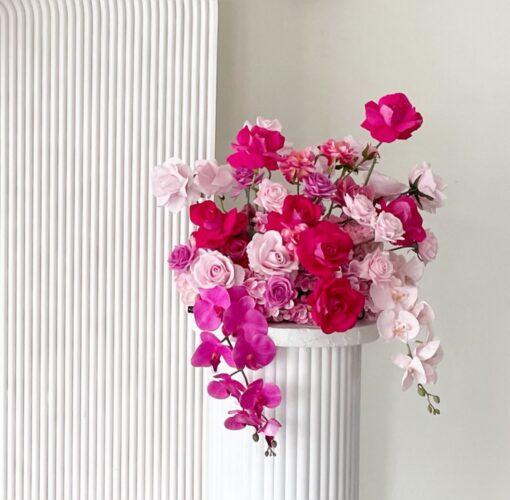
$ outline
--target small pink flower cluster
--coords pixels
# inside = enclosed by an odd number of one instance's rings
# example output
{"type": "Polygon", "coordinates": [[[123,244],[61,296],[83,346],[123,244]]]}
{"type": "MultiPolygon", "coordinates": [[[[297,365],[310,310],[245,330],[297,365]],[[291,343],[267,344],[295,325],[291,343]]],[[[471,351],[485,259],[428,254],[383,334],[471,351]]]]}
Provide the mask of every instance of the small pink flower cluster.
{"type": "Polygon", "coordinates": [[[382,143],[408,139],[422,124],[422,118],[404,94],[392,94],[366,104],[366,115],[362,125],[378,141],[377,145],[348,136],[341,139],[330,139],[319,145],[298,150],[288,150],[279,121],[258,119],[255,125],[246,122],[232,145],[234,151],[223,166],[212,160],[197,161],[192,169],[179,159],[171,159],[153,169],[152,182],[158,204],[176,212],[189,205],[191,222],[197,227],[189,241],[174,248],[167,260],[183,302],[192,307],[202,341],[191,359],[194,366],[211,366],[215,373],[222,366],[233,368],[231,373],[217,373],[207,390],[215,398],[233,398],[237,406],[226,419],[225,426],[230,429],[253,428],[255,439],[262,433],[268,445],[267,454],[274,454],[275,436],[281,423],[267,415],[267,409],[275,409],[282,399],[278,387],[259,378],[250,383],[247,371],[256,371],[268,365],[276,355],[275,345],[268,333],[268,322],[287,322],[318,325],[325,334],[346,332],[361,320],[375,322],[382,339],[402,341],[408,352],[396,356],[393,362],[404,371],[402,385],[405,390],[416,380],[420,396],[427,397],[429,412],[440,413],[434,405],[440,399],[426,390],[423,384],[436,383],[436,367],[442,356],[439,340],[433,337],[431,326],[434,315],[430,306],[418,298],[417,284],[426,267],[437,255],[437,238],[424,224],[423,212],[435,213],[445,202],[444,183],[425,162],[412,169],[406,184],[373,169],[381,160],[379,149],[382,143]],[[223,206],[227,194],[234,200],[243,192],[247,195],[244,206],[227,210],[223,206]],[[218,203],[198,199],[216,196],[218,203]],[[272,173],[280,173],[282,181],[273,179],[272,173]]]}

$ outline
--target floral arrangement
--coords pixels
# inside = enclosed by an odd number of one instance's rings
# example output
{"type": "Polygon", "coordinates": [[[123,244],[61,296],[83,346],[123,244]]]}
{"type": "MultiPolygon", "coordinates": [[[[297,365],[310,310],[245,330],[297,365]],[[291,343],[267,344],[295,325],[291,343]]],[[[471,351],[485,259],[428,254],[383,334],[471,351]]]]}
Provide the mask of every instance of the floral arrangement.
{"type": "Polygon", "coordinates": [[[440,341],[432,336],[433,311],[427,303],[418,299],[417,283],[437,253],[437,238],[423,224],[422,211],[433,213],[445,202],[444,183],[425,162],[413,167],[405,184],[373,169],[380,161],[380,145],[408,139],[422,124],[422,117],[401,92],[365,104],[366,117],[361,125],[377,143],[360,141],[351,136],[298,150],[286,144],[279,121],[258,118],[255,125],[245,123],[232,146],[234,152],[223,166],[212,160],[196,161],[193,170],[181,160],[173,158],[154,168],[152,175],[153,191],[159,205],[175,213],[188,206],[191,222],[197,227],[186,244],[178,245],[171,251],[168,262],[183,302],[189,306],[199,330],[201,342],[190,360],[194,367],[211,367],[215,373],[207,389],[213,398],[231,398],[236,405],[224,422],[228,429],[253,428],[255,442],[262,434],[267,444],[266,455],[274,455],[275,436],[282,425],[266,411],[279,406],[282,396],[278,386],[258,378],[250,383],[246,371],[256,371],[272,362],[276,354],[275,344],[268,334],[268,323],[279,322],[316,325],[326,334],[340,334],[355,326],[358,321],[375,322],[381,338],[402,342],[406,351],[394,356],[394,363],[404,371],[402,386],[405,391],[416,381],[418,394],[427,399],[428,411],[436,416],[439,396],[430,393],[424,385],[436,383],[436,367],[442,356],[440,341]],[[241,194],[247,198],[241,208],[224,209],[226,196],[236,200],[241,194]],[[215,196],[218,203],[206,198],[215,196]]]}

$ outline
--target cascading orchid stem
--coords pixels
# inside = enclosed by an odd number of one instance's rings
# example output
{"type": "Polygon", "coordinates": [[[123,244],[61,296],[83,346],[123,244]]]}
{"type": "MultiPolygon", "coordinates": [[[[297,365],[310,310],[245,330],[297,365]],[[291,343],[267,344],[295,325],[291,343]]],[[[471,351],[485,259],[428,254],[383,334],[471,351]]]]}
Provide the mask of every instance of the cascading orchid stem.
{"type": "MultiPolygon", "coordinates": [[[[378,158],[379,158],[377,154],[374,157],[374,158],[367,174],[367,176],[364,183],[364,186],[367,186],[371,176],[376,164],[377,164],[378,158]]],[[[382,142],[379,142],[376,146],[377,151],[380,146],[381,146],[382,142]]]]}

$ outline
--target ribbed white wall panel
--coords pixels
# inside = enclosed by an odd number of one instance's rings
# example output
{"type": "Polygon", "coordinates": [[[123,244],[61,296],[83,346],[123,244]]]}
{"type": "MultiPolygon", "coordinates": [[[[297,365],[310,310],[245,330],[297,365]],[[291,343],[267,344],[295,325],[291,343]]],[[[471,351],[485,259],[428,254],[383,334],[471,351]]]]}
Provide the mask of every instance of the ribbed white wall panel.
{"type": "Polygon", "coordinates": [[[158,211],[150,193],[149,174],[151,166],[174,154],[190,161],[213,155],[215,110],[217,2],[213,0],[0,0],[0,498],[8,500],[82,500],[143,499],[196,500],[201,498],[202,404],[203,378],[188,365],[195,338],[186,334],[187,319],[165,265],[167,251],[189,233],[187,218],[158,211]]]}

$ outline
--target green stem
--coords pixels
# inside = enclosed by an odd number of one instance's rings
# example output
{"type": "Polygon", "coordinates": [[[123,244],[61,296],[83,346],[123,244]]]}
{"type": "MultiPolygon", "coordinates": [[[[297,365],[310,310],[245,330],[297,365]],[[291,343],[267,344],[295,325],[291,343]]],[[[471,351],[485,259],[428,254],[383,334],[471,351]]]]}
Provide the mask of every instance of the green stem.
{"type": "MultiPolygon", "coordinates": [[[[365,187],[367,185],[371,176],[375,166],[377,162],[378,157],[379,156],[375,155],[371,165],[364,183],[365,187]]],[[[383,142],[379,142],[376,147],[377,150],[383,142]]]]}

